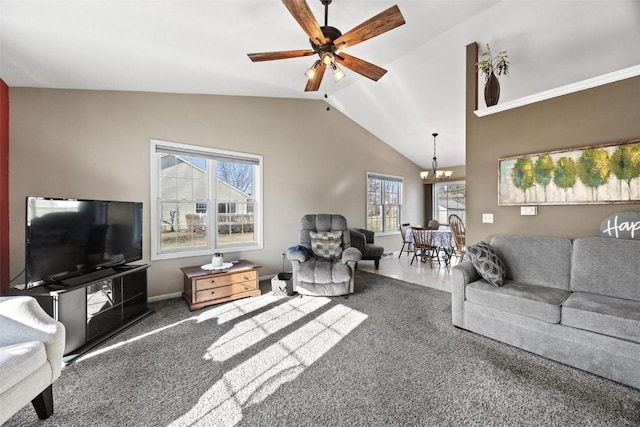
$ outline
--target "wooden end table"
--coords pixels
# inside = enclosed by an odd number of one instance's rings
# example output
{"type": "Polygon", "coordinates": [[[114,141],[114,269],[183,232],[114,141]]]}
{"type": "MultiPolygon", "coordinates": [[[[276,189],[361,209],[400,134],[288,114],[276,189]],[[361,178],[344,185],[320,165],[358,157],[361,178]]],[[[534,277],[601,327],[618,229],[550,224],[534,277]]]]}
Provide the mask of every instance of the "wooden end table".
{"type": "Polygon", "coordinates": [[[258,275],[257,271],[261,266],[246,260],[234,261],[232,266],[223,270],[203,270],[200,265],[180,268],[184,275],[184,290],[182,295],[192,311],[211,305],[247,297],[262,295],[258,283],[258,275]]]}

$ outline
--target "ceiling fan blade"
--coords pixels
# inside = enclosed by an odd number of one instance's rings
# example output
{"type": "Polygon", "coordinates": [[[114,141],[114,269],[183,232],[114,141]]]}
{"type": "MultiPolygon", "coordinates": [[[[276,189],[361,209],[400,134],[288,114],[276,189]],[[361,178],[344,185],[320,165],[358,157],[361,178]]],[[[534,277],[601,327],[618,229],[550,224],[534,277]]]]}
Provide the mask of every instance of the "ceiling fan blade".
{"type": "Polygon", "coordinates": [[[316,54],[313,50],[306,49],[304,50],[295,50],[283,51],[271,52],[251,53],[247,54],[250,59],[254,62],[274,60],[293,58],[308,56],[316,54]]]}
{"type": "Polygon", "coordinates": [[[289,11],[311,40],[316,44],[321,45],[329,42],[329,40],[325,37],[320,28],[318,23],[305,0],[282,0],[282,1],[289,11]]]}
{"type": "Polygon", "coordinates": [[[344,49],[376,36],[384,33],[406,23],[397,5],[395,5],[364,22],[334,40],[335,46],[339,49],[344,49]]]}
{"type": "Polygon", "coordinates": [[[388,71],[384,69],[361,59],[351,56],[342,52],[335,56],[336,61],[345,67],[374,81],[377,81],[388,71]]]}
{"type": "Polygon", "coordinates": [[[321,62],[317,69],[315,74],[313,78],[308,81],[304,91],[317,91],[319,88],[323,77],[325,73],[326,65],[321,62]]]}

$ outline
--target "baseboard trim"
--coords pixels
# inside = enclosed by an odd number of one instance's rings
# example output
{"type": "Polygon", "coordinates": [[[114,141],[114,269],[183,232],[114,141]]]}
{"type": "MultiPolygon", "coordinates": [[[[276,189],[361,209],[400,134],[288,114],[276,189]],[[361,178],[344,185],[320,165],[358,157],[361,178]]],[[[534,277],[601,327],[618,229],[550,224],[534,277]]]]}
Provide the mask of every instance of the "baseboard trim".
{"type": "Polygon", "coordinates": [[[150,297],[148,297],[147,301],[150,302],[155,302],[163,300],[171,299],[176,298],[181,298],[182,294],[182,292],[175,292],[173,293],[166,294],[150,297]]]}

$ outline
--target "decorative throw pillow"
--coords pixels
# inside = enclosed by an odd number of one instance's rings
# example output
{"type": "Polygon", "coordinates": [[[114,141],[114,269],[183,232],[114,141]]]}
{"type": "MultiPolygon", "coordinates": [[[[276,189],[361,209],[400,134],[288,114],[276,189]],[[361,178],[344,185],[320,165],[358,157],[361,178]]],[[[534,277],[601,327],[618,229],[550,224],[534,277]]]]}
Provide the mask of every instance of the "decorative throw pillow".
{"type": "Polygon", "coordinates": [[[342,231],[322,232],[318,232],[310,231],[311,243],[311,247],[313,252],[316,256],[331,259],[340,257],[342,253],[342,231]]]}
{"type": "Polygon", "coordinates": [[[466,249],[473,265],[480,276],[489,283],[495,286],[502,286],[504,283],[506,271],[503,261],[499,258],[494,249],[489,243],[483,241],[466,249]]]}

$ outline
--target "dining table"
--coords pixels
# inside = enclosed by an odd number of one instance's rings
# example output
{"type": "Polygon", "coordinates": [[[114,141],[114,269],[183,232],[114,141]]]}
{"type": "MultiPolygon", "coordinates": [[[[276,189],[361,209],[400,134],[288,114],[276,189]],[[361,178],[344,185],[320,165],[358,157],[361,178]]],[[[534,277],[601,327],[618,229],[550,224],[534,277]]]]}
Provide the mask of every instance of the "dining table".
{"type": "MultiPolygon", "coordinates": [[[[453,236],[451,230],[447,228],[441,228],[443,229],[431,230],[426,230],[433,235],[431,237],[432,245],[438,248],[438,255],[442,254],[442,259],[445,263],[446,266],[450,266],[451,259],[455,251],[453,236]]],[[[413,241],[413,237],[411,227],[406,231],[405,238],[406,241],[413,241]]]]}

